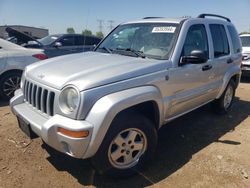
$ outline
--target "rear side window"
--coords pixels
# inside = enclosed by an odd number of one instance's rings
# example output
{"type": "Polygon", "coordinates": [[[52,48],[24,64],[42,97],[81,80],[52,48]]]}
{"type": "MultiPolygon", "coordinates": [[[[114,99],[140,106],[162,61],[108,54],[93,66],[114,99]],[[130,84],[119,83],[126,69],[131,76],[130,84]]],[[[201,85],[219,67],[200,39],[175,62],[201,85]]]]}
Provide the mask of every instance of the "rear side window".
{"type": "Polygon", "coordinates": [[[84,36],[75,36],[75,43],[77,46],[81,46],[84,45],[84,36]]]}
{"type": "Polygon", "coordinates": [[[87,36],[85,38],[85,43],[84,41],[85,45],[93,45],[98,44],[96,40],[96,38],[87,36]]]}
{"type": "Polygon", "coordinates": [[[63,38],[59,41],[62,43],[62,46],[74,46],[75,44],[75,40],[74,36],[67,36],[63,38]]]}
{"type": "Polygon", "coordinates": [[[217,24],[211,24],[209,25],[212,37],[214,49],[214,56],[215,58],[227,55],[230,53],[228,40],[227,37],[225,29],[223,25],[217,24]]]}
{"type": "Polygon", "coordinates": [[[228,28],[229,33],[233,44],[232,43],[233,47],[233,52],[236,53],[240,53],[241,51],[241,47],[240,40],[238,34],[236,30],[233,26],[227,26],[228,28]]]}

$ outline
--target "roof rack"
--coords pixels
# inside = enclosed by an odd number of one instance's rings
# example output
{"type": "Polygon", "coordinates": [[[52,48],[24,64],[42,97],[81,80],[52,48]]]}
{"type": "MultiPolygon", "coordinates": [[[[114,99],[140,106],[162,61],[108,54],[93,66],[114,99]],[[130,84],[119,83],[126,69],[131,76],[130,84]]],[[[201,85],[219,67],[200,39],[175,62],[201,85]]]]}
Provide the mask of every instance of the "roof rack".
{"type": "Polygon", "coordinates": [[[162,17],[145,17],[142,19],[147,19],[160,18],[164,18],[162,17]]]}
{"type": "Polygon", "coordinates": [[[201,14],[197,17],[200,18],[205,18],[207,16],[212,17],[216,17],[224,19],[228,21],[228,22],[232,22],[231,21],[229,18],[222,16],[214,14],[201,14]]]}

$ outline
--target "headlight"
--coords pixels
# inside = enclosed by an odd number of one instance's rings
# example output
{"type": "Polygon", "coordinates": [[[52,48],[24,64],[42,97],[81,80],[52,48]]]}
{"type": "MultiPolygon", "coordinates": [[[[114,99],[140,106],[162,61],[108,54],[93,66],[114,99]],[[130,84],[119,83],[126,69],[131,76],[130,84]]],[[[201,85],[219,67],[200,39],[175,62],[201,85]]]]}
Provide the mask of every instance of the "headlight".
{"type": "Polygon", "coordinates": [[[79,105],[80,101],[80,97],[79,93],[74,87],[70,86],[70,87],[65,88],[61,93],[59,97],[59,105],[62,111],[63,112],[67,114],[71,113],[77,109],[79,105]]]}
{"type": "Polygon", "coordinates": [[[26,72],[26,67],[22,74],[20,84],[20,88],[22,89],[24,84],[26,72]]]}

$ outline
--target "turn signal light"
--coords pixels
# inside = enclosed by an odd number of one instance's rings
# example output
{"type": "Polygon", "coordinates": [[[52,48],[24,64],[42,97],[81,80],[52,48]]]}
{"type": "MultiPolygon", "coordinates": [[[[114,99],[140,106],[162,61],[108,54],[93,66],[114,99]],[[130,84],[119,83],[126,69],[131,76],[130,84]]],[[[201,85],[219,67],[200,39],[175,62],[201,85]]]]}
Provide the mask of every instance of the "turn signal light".
{"type": "Polygon", "coordinates": [[[89,135],[89,131],[74,131],[68,130],[60,127],[57,129],[57,133],[58,132],[64,135],[75,138],[84,138],[88,136],[89,135]]]}

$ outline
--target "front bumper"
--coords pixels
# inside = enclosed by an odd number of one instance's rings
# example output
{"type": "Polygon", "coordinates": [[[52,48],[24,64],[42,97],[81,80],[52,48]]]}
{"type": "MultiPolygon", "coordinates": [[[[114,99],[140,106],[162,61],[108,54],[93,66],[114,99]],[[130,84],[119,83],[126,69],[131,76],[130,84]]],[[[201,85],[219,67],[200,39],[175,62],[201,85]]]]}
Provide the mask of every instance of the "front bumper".
{"type": "Polygon", "coordinates": [[[241,67],[242,72],[242,76],[250,76],[250,60],[245,60],[247,61],[243,61],[242,64],[242,69],[241,67]]]}
{"type": "Polygon", "coordinates": [[[88,148],[92,133],[93,129],[93,125],[86,121],[75,120],[59,115],[55,115],[51,117],[46,115],[35,109],[28,103],[24,102],[24,98],[21,91],[17,91],[15,95],[10,102],[11,109],[14,114],[22,119],[26,122],[28,122],[31,128],[36,134],[42,138],[42,140],[50,146],[59,151],[69,155],[76,158],[80,158],[84,159],[84,155],[88,148]],[[72,131],[89,131],[89,135],[85,138],[75,138],[64,135],[57,131],[59,127],[72,131]]]}

